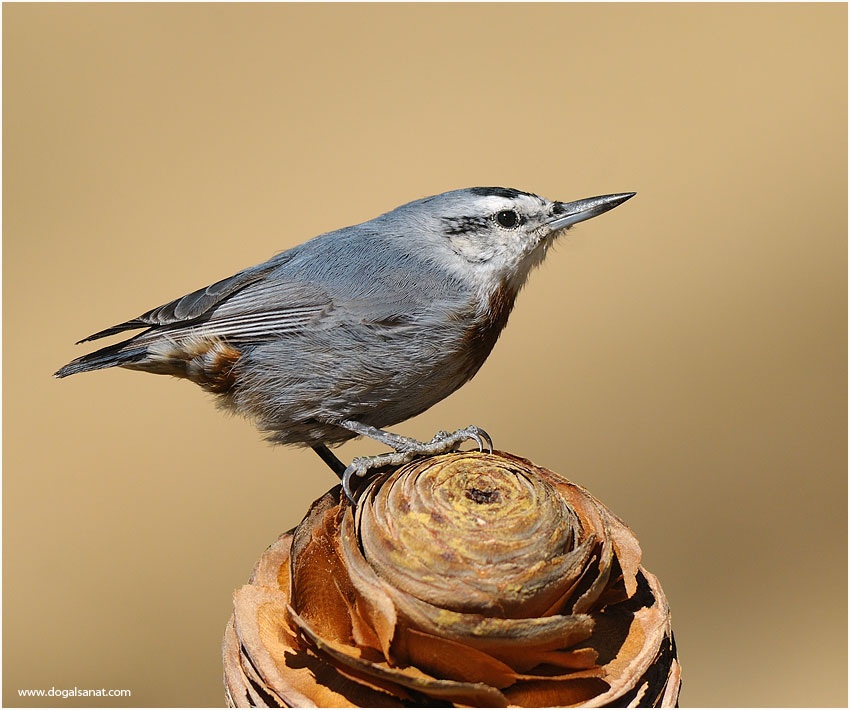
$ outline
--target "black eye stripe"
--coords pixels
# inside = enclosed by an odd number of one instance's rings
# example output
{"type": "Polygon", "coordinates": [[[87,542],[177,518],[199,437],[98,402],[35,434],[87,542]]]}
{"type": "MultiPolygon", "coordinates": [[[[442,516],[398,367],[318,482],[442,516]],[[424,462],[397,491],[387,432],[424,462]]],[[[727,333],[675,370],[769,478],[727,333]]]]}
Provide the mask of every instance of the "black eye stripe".
{"type": "Polygon", "coordinates": [[[505,229],[515,229],[525,222],[523,218],[516,210],[502,210],[488,217],[443,217],[444,235],[453,236],[471,233],[481,233],[492,228],[493,222],[505,229]]]}
{"type": "Polygon", "coordinates": [[[473,232],[478,232],[488,227],[486,219],[471,217],[462,217],[460,218],[444,218],[443,221],[445,225],[445,234],[450,235],[458,235],[473,232]]]}

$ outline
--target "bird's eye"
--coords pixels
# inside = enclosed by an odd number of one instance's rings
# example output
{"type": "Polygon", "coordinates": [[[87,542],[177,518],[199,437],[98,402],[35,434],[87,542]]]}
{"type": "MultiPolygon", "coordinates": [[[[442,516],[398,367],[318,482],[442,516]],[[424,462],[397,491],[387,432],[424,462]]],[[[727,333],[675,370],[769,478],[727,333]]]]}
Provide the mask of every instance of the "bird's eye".
{"type": "Polygon", "coordinates": [[[495,219],[500,226],[510,229],[516,228],[521,222],[520,216],[514,210],[504,210],[499,212],[495,215],[495,219]]]}

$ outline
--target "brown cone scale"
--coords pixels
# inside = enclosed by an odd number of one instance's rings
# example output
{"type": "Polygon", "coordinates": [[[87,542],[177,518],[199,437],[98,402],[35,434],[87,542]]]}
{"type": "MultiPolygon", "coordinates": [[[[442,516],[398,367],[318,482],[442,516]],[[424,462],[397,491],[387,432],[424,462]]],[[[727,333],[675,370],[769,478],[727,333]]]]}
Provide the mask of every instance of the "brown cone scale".
{"type": "Polygon", "coordinates": [[[459,452],[415,461],[369,483],[355,508],[335,488],[316,502],[298,528],[281,536],[260,558],[250,582],[234,594],[234,613],[225,633],[223,652],[227,701],[234,707],[365,707],[449,705],[464,706],[603,706],[674,707],[681,682],[667,603],[657,579],[640,566],[641,549],[629,528],[584,489],[521,458],[502,453],[459,452]]]}

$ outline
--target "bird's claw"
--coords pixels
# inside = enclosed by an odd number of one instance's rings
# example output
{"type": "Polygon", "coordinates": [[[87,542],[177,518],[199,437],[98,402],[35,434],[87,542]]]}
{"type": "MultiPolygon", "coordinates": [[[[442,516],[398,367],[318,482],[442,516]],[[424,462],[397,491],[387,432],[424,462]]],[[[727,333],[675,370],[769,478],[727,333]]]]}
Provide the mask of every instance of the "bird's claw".
{"type": "Polygon", "coordinates": [[[363,457],[359,457],[352,460],[351,464],[344,471],[341,478],[343,490],[346,496],[351,501],[356,503],[354,493],[351,487],[351,481],[352,477],[361,477],[365,476],[369,468],[365,463],[369,460],[363,457]]]}
{"type": "Polygon", "coordinates": [[[482,429],[473,425],[466,428],[469,433],[469,438],[475,441],[478,446],[480,452],[484,453],[485,443],[489,454],[493,454],[493,443],[492,439],[488,433],[482,429]]]}
{"type": "Polygon", "coordinates": [[[352,503],[356,503],[356,496],[352,486],[353,477],[362,478],[372,471],[389,466],[400,466],[420,456],[430,456],[455,451],[460,444],[467,440],[473,440],[477,444],[479,452],[487,451],[492,454],[493,450],[492,439],[487,432],[476,426],[472,425],[451,433],[440,431],[428,442],[421,442],[410,439],[398,443],[399,448],[394,451],[370,457],[356,457],[342,474],[342,487],[347,497],[352,503]]]}

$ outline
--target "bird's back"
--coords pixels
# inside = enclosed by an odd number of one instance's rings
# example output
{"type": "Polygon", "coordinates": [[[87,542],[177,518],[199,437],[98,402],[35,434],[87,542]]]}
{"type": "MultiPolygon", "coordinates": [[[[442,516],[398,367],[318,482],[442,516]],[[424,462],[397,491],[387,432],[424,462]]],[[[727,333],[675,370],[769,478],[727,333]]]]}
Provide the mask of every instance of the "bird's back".
{"type": "Polygon", "coordinates": [[[62,376],[92,369],[117,366],[186,378],[220,396],[222,403],[252,418],[273,440],[288,444],[350,439],[350,433],[320,423],[349,417],[376,426],[388,426],[420,413],[461,386],[480,367],[496,339],[489,334],[473,287],[433,263],[414,240],[375,221],[320,236],[260,264],[92,336],[99,337],[145,326],[145,332],[72,361],[56,374],[62,376]]]}

